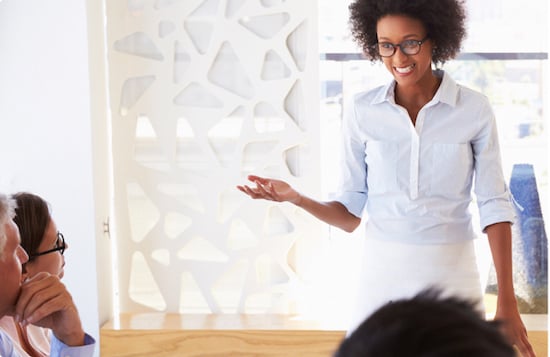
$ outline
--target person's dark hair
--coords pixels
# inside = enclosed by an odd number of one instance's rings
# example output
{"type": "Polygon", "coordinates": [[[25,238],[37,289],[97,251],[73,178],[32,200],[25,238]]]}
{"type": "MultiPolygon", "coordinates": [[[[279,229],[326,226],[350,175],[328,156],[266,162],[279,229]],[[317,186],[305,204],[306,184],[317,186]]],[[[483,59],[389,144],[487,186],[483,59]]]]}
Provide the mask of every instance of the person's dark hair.
{"type": "Polygon", "coordinates": [[[355,0],[349,5],[351,34],[361,47],[367,57],[373,61],[380,59],[376,49],[377,37],[377,24],[379,19],[387,15],[404,15],[421,21],[426,28],[427,34],[434,44],[432,59],[434,63],[442,63],[455,57],[460,50],[462,41],[466,34],[464,0],[355,0]]]}
{"type": "Polygon", "coordinates": [[[399,357],[403,356],[414,357],[514,357],[516,352],[499,329],[499,322],[486,320],[476,311],[474,303],[454,297],[442,298],[439,289],[428,289],[409,299],[398,300],[382,306],[369,317],[349,336],[341,344],[333,357],[399,357]]]}
{"type": "Polygon", "coordinates": [[[38,248],[41,243],[48,225],[50,223],[51,217],[49,204],[43,199],[37,195],[26,192],[20,192],[12,195],[17,204],[14,220],[19,229],[21,240],[21,245],[25,250],[29,256],[29,261],[33,260],[32,256],[38,252],[38,248]]]}

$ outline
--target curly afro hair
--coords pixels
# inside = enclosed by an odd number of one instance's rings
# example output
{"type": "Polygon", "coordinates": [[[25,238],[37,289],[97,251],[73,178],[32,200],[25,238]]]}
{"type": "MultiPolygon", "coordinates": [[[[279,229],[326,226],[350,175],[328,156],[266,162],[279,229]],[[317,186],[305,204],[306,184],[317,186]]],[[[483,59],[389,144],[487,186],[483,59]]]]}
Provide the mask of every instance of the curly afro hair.
{"type": "Polygon", "coordinates": [[[354,0],[349,7],[351,32],[355,40],[362,48],[366,56],[372,61],[380,59],[376,49],[377,37],[377,24],[379,19],[387,15],[405,15],[421,21],[424,25],[430,38],[435,46],[432,57],[434,63],[442,63],[455,57],[460,50],[462,41],[466,35],[465,20],[464,0],[354,0]]]}

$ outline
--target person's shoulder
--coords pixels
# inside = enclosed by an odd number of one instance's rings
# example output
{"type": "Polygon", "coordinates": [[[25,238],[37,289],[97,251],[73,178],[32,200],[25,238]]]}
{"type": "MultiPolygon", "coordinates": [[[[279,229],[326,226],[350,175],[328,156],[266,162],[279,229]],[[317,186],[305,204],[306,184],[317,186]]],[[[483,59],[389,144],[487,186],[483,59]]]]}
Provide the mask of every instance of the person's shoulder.
{"type": "Polygon", "coordinates": [[[458,98],[469,103],[474,102],[483,102],[488,103],[489,101],[488,97],[483,93],[464,84],[454,80],[451,76],[446,73],[445,76],[449,84],[447,85],[450,87],[454,86],[458,95],[458,98]]]}
{"type": "Polygon", "coordinates": [[[483,93],[477,90],[463,84],[459,83],[457,83],[457,87],[461,95],[465,96],[472,99],[482,100],[484,101],[488,100],[488,97],[483,93]]]}

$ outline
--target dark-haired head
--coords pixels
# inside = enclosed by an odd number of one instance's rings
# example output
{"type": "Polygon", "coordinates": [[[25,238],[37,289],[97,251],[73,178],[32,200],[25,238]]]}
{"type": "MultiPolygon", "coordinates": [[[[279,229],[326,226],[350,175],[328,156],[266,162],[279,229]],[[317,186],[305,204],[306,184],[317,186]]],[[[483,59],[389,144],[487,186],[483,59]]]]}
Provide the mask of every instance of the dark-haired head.
{"type": "Polygon", "coordinates": [[[403,356],[416,357],[461,357],[465,356],[474,357],[515,357],[515,350],[500,331],[498,322],[485,320],[476,310],[474,303],[454,297],[443,298],[437,289],[429,289],[410,299],[405,299],[386,304],[369,317],[348,337],[341,344],[334,357],[399,357],[403,356]]]}
{"type": "Polygon", "coordinates": [[[350,23],[352,35],[369,59],[374,60],[380,59],[376,49],[377,37],[377,22],[386,15],[404,15],[418,20],[422,22],[430,39],[434,45],[432,59],[433,63],[443,63],[453,58],[459,53],[462,42],[466,35],[465,26],[465,15],[464,2],[460,0],[355,0],[350,5],[350,23]]]}
{"type": "Polygon", "coordinates": [[[17,204],[14,220],[19,229],[21,240],[21,245],[31,258],[35,254],[36,254],[44,236],[46,230],[51,219],[50,209],[48,203],[39,196],[26,192],[19,192],[12,196],[15,200],[17,204]]]}

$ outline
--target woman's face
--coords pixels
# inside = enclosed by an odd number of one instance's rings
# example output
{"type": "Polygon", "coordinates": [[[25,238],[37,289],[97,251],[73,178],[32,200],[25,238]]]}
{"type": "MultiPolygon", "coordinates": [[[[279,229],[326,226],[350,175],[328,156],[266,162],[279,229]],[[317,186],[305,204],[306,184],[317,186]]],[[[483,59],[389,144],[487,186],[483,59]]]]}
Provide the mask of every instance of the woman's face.
{"type": "MultiPolygon", "coordinates": [[[[403,53],[401,49],[397,47],[394,54],[390,57],[382,57],[382,60],[386,67],[395,79],[398,85],[405,86],[422,85],[432,83],[428,80],[432,75],[431,67],[433,46],[432,41],[428,38],[421,44],[419,53],[412,55],[407,55],[403,53]]],[[[388,43],[396,45],[408,40],[415,40],[420,41],[426,38],[427,34],[422,22],[416,19],[402,15],[387,15],[379,19],[377,26],[378,43],[388,43]]]]}
{"type": "MultiPolygon", "coordinates": [[[[64,274],[64,269],[65,261],[63,256],[60,251],[55,251],[47,254],[37,256],[25,265],[26,271],[29,276],[33,276],[40,272],[46,272],[57,276],[61,279],[64,274]]],[[[40,244],[37,250],[37,253],[44,252],[59,246],[57,226],[53,220],[50,220],[40,244]]],[[[69,248],[67,244],[65,249],[69,248]]]]}

